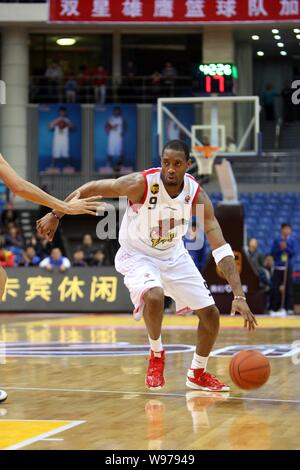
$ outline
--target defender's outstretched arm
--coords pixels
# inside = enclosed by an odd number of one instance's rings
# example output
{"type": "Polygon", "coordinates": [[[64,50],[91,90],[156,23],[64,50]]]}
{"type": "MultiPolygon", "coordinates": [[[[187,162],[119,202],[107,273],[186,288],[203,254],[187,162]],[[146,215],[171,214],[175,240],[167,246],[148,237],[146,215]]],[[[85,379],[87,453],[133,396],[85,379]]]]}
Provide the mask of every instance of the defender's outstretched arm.
{"type": "Polygon", "coordinates": [[[91,198],[83,200],[79,200],[79,195],[73,194],[72,201],[69,198],[69,202],[62,201],[48,194],[33,184],[27,181],[17,174],[15,170],[11,167],[0,153],[0,178],[14,193],[23,198],[32,202],[52,208],[68,214],[85,214],[96,215],[96,211],[99,204],[95,202],[97,198],[91,198]]]}

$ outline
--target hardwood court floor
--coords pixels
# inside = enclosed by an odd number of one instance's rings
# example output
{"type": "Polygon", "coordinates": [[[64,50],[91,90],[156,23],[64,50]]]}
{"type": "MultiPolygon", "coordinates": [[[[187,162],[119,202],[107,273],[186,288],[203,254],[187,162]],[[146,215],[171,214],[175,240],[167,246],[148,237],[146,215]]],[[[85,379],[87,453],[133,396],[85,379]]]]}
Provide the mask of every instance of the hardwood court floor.
{"type": "Polygon", "coordinates": [[[216,394],[193,391],[185,387],[185,373],[190,364],[195,337],[196,318],[165,316],[163,340],[168,349],[166,369],[166,387],[159,392],[149,392],[144,386],[148,347],[143,323],[135,323],[129,315],[0,315],[0,339],[3,343],[0,352],[0,388],[6,389],[9,395],[7,401],[0,405],[0,449],[14,448],[35,449],[102,449],[106,450],[167,449],[300,449],[299,437],[300,431],[300,351],[300,330],[300,318],[279,319],[259,318],[260,327],[256,333],[250,334],[241,328],[242,318],[222,318],[222,328],[214,350],[235,345],[249,345],[266,346],[269,351],[272,370],[268,383],[260,389],[248,392],[237,389],[231,382],[228,373],[229,356],[211,357],[208,370],[233,386],[230,393],[216,394]],[[291,353],[292,342],[295,348],[293,357],[279,357],[291,353]]]}

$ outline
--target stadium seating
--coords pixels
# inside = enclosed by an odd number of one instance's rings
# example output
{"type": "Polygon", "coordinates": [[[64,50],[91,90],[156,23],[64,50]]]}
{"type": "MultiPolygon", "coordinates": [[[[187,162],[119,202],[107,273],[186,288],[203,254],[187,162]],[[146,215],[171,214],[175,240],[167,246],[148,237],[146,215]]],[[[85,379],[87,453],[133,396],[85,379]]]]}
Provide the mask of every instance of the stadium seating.
{"type": "MultiPolygon", "coordinates": [[[[273,240],[280,232],[281,223],[288,223],[292,225],[294,234],[299,241],[300,227],[300,193],[287,192],[281,193],[276,192],[266,193],[261,192],[253,193],[242,193],[238,196],[244,207],[246,221],[247,235],[248,239],[254,237],[259,241],[259,247],[260,251],[266,254],[270,252],[273,240]]],[[[212,193],[210,196],[214,205],[217,205],[222,199],[221,193],[212,193]]],[[[300,248],[294,261],[294,271],[300,271],[300,248]]]]}

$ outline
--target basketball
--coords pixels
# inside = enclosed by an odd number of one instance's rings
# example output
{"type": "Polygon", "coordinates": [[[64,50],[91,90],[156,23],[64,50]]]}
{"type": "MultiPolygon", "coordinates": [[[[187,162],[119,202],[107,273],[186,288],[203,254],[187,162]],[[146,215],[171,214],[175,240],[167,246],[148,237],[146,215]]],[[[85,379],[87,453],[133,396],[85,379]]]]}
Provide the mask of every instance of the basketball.
{"type": "Polygon", "coordinates": [[[57,124],[60,130],[61,130],[65,129],[68,125],[66,121],[64,119],[60,119],[57,124]]]}
{"type": "Polygon", "coordinates": [[[270,375],[271,370],[269,360],[264,355],[257,351],[251,350],[245,350],[234,355],[230,363],[229,370],[231,378],[234,384],[240,388],[245,390],[256,389],[260,387],[266,383],[270,375]]]}

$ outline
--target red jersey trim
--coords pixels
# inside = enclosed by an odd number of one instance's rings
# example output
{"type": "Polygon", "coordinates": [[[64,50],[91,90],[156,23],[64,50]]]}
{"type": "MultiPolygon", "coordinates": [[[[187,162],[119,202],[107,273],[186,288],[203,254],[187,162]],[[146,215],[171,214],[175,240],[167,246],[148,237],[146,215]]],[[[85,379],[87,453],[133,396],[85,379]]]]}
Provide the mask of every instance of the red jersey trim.
{"type": "Polygon", "coordinates": [[[143,174],[147,176],[148,175],[150,175],[161,171],[161,169],[159,168],[152,168],[154,169],[149,169],[142,172],[143,174]]]}
{"type": "Polygon", "coordinates": [[[198,187],[193,199],[192,203],[192,207],[193,206],[198,195],[200,191],[200,186],[198,183],[198,187]]]}
{"type": "Polygon", "coordinates": [[[197,182],[197,180],[195,179],[196,178],[191,175],[187,173],[186,172],[186,176],[193,180],[193,181],[197,182]]]}
{"type": "Polygon", "coordinates": [[[146,171],[142,172],[143,178],[144,176],[145,186],[145,190],[142,198],[140,202],[140,204],[144,204],[145,201],[147,196],[148,190],[148,181],[146,175],[146,174],[150,174],[151,173],[147,173],[147,169],[146,171]]]}

